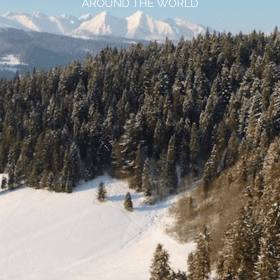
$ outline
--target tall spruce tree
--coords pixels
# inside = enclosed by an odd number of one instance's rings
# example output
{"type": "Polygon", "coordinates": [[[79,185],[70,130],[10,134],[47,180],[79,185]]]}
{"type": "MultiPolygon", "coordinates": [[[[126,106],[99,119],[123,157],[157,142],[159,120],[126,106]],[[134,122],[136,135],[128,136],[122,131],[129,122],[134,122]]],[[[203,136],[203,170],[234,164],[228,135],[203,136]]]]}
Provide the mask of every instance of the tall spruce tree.
{"type": "Polygon", "coordinates": [[[143,189],[142,180],[142,175],[141,158],[141,144],[139,144],[137,148],[135,161],[134,162],[134,171],[133,182],[133,186],[137,191],[141,191],[143,189]]]}
{"type": "Polygon", "coordinates": [[[107,193],[103,182],[101,181],[98,188],[97,194],[97,198],[100,202],[104,202],[107,198],[107,193]]]}
{"type": "Polygon", "coordinates": [[[209,279],[210,269],[210,249],[211,251],[210,245],[211,239],[206,227],[204,227],[203,231],[200,233],[196,240],[197,244],[197,247],[192,260],[190,257],[189,262],[189,271],[191,272],[190,279],[199,280],[207,280],[209,279]]]}
{"type": "Polygon", "coordinates": [[[169,142],[166,159],[166,177],[167,181],[166,183],[168,190],[169,188],[170,193],[175,193],[177,190],[178,181],[176,167],[175,148],[175,135],[173,135],[170,140],[169,142]]]}
{"type": "Polygon", "coordinates": [[[144,165],[142,177],[142,188],[144,192],[145,196],[151,196],[152,194],[152,186],[150,182],[150,170],[149,159],[147,158],[144,165]]]}
{"type": "Polygon", "coordinates": [[[150,280],[170,280],[171,273],[171,269],[169,263],[169,254],[163,248],[162,244],[159,243],[156,248],[150,269],[150,273],[151,275],[150,280]]]}

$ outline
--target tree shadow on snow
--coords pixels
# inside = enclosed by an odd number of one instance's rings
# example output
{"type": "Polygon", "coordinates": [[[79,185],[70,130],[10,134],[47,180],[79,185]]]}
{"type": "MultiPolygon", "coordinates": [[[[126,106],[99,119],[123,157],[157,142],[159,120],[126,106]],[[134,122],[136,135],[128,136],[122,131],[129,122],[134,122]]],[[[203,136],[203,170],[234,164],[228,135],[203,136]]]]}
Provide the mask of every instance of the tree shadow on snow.
{"type": "Polygon", "coordinates": [[[108,201],[117,202],[124,202],[125,200],[125,195],[113,195],[115,196],[110,196],[108,197],[108,201]]]}
{"type": "MultiPolygon", "coordinates": [[[[108,200],[110,201],[117,202],[124,202],[125,200],[125,195],[111,195],[113,196],[108,196],[108,200]]],[[[133,194],[129,193],[131,194],[132,202],[135,200],[140,198],[142,196],[139,194],[133,194]]]]}
{"type": "Polygon", "coordinates": [[[24,188],[26,188],[26,186],[24,185],[22,185],[16,188],[9,189],[5,189],[0,191],[0,196],[8,194],[14,192],[18,191],[24,188]]]}
{"type": "Polygon", "coordinates": [[[140,206],[134,208],[136,212],[137,211],[148,212],[155,211],[163,209],[170,207],[170,205],[165,203],[158,202],[154,205],[151,205],[143,204],[140,206]]]}

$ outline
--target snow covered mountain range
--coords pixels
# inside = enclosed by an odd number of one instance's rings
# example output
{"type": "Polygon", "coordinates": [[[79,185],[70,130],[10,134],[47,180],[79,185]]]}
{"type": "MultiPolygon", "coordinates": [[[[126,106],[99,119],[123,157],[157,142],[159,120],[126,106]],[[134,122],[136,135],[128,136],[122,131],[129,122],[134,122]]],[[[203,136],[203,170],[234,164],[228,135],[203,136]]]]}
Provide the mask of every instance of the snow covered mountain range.
{"type": "MultiPolygon", "coordinates": [[[[193,37],[206,32],[207,27],[200,25],[193,24],[185,20],[177,18],[173,19],[168,19],[164,21],[156,20],[140,11],[138,11],[124,19],[121,19],[114,16],[105,11],[104,11],[93,17],[89,14],[84,14],[78,18],[64,14],[63,12],[60,16],[48,16],[42,13],[34,12],[31,14],[8,12],[0,16],[0,28],[5,28],[10,27],[27,31],[31,31],[44,32],[74,37],[93,38],[97,35],[108,35],[118,37],[123,37],[133,39],[139,39],[164,41],[167,36],[171,40],[179,40],[182,36],[186,39],[190,39],[193,37]]],[[[210,33],[214,31],[212,28],[209,28],[210,33]]]]}

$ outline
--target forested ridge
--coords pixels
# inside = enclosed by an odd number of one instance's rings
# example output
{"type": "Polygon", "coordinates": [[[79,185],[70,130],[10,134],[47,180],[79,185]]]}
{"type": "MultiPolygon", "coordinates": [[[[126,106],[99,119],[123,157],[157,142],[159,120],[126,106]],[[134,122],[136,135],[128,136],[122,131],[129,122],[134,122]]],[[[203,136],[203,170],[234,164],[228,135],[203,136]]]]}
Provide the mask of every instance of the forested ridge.
{"type": "MultiPolygon", "coordinates": [[[[163,45],[153,42],[146,46],[140,44],[132,45],[130,49],[104,49],[94,57],[89,54],[84,62],[75,61],[62,68],[56,67],[47,72],[34,70],[32,74],[15,75],[12,80],[0,79],[0,171],[9,175],[7,188],[13,189],[24,183],[33,188],[45,188],[55,191],[71,192],[82,180],[88,181],[106,172],[120,178],[129,179],[131,188],[142,191],[149,197],[163,198],[179,191],[186,179],[202,178],[202,191],[205,198],[210,195],[212,187],[226,174],[227,185],[234,187],[245,197],[240,210],[225,232],[219,259],[217,272],[220,279],[275,279],[279,273],[280,242],[279,231],[279,213],[280,129],[280,43],[280,35],[277,28],[269,37],[255,31],[248,35],[240,34],[234,36],[230,33],[199,35],[191,41],[180,40],[176,46],[168,38],[163,45]]],[[[188,279],[206,279],[207,273],[203,276],[198,275],[188,279]]],[[[201,254],[197,253],[190,262],[195,263],[201,254]]]]}

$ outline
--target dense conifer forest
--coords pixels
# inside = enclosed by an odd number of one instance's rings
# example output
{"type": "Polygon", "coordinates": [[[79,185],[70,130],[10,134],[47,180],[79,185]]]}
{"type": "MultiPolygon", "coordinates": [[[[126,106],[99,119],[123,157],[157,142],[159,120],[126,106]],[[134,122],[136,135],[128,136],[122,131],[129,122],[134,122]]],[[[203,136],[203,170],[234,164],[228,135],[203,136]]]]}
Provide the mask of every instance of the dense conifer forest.
{"type": "MultiPolygon", "coordinates": [[[[230,33],[200,35],[191,41],[180,40],[175,46],[168,38],[163,45],[153,42],[145,46],[140,43],[128,49],[104,49],[94,57],[89,54],[84,62],[75,61],[64,67],[56,67],[47,72],[34,70],[32,74],[15,75],[12,80],[0,79],[0,172],[8,174],[9,179],[3,186],[12,190],[24,183],[33,188],[44,188],[58,192],[71,192],[82,180],[87,181],[107,172],[119,178],[129,179],[131,188],[145,193],[152,200],[164,198],[181,190],[186,183],[201,178],[201,197],[208,209],[214,202],[208,199],[225,189],[232,195],[230,199],[239,199],[232,216],[218,215],[215,221],[217,226],[226,221],[230,223],[219,229],[220,246],[213,248],[215,255],[209,259],[211,239],[205,229],[199,236],[198,249],[188,260],[190,267],[189,279],[207,279],[210,268],[210,259],[214,260],[218,279],[279,279],[280,239],[279,233],[280,221],[280,160],[280,94],[280,34],[277,28],[268,36],[254,31],[250,35],[239,34],[234,36],[230,33]]],[[[199,215],[198,209],[192,209],[192,199],[188,198],[186,209],[190,209],[186,219],[196,219],[199,215]]],[[[158,278],[155,272],[151,279],[173,279],[184,279],[185,273],[178,272],[158,278]]],[[[227,205],[222,209],[226,213],[227,205]]]]}

